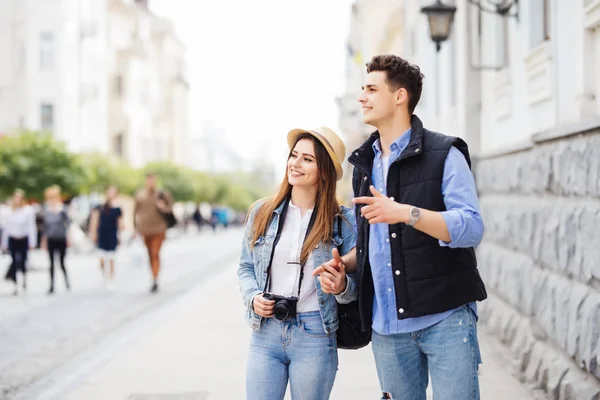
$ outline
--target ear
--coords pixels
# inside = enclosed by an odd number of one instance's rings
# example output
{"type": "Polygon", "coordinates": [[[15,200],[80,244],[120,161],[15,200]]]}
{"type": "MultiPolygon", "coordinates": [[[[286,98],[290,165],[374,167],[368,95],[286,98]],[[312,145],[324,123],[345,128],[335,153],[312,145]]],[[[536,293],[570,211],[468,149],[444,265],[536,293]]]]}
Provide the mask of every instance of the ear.
{"type": "Polygon", "coordinates": [[[408,93],[406,89],[401,87],[396,92],[396,104],[399,105],[406,103],[408,103],[408,93]]]}

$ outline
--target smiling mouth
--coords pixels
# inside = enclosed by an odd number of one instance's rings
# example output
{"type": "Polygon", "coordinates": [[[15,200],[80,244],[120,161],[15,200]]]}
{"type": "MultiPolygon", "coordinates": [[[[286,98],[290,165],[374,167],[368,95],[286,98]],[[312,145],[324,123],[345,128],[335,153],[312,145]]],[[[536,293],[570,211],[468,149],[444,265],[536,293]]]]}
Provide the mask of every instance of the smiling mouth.
{"type": "Polygon", "coordinates": [[[299,177],[305,175],[299,172],[294,170],[290,170],[290,175],[293,177],[299,177]]]}

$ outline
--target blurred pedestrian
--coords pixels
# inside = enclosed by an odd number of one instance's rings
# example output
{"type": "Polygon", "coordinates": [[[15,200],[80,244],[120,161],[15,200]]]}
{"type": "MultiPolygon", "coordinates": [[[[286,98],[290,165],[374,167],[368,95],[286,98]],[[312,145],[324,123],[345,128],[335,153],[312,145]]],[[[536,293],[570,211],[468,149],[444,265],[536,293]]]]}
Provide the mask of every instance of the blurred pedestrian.
{"type": "Polygon", "coordinates": [[[14,282],[14,294],[18,295],[18,272],[20,271],[22,275],[22,286],[25,291],[28,282],[26,278],[28,250],[36,247],[37,231],[35,223],[35,214],[32,208],[25,201],[25,195],[22,190],[16,189],[13,195],[10,208],[6,213],[1,241],[1,246],[3,250],[9,249],[11,257],[11,263],[4,279],[14,282]]]}
{"type": "Polygon", "coordinates": [[[123,229],[122,210],[115,203],[118,193],[118,187],[112,186],[106,190],[106,200],[104,204],[93,209],[91,215],[89,232],[91,239],[96,245],[100,252],[100,266],[104,279],[113,282],[115,277],[115,260],[116,250],[119,242],[118,237],[118,232],[123,229]],[[106,270],[106,263],[109,263],[109,271],[106,270]]]}
{"type": "Polygon", "coordinates": [[[149,256],[153,280],[151,292],[155,294],[158,290],[158,279],[160,268],[160,250],[165,238],[166,232],[169,226],[168,215],[172,213],[173,201],[171,196],[166,190],[158,189],[157,184],[157,177],[155,173],[150,172],[146,174],[145,184],[145,188],[138,192],[135,198],[134,215],[134,224],[137,234],[142,235],[149,256]]]}
{"type": "Polygon", "coordinates": [[[44,247],[47,248],[50,262],[50,286],[48,294],[53,294],[55,290],[54,281],[55,261],[55,255],[58,254],[61,268],[64,276],[65,286],[68,291],[71,288],[65,263],[65,259],[68,245],[68,235],[69,227],[71,222],[64,204],[61,197],[61,188],[57,185],[53,185],[45,190],[45,196],[46,204],[43,213],[44,228],[43,239],[44,247]]]}
{"type": "Polygon", "coordinates": [[[328,399],[333,386],[338,366],[337,344],[338,314],[338,303],[348,303],[356,300],[357,294],[354,278],[346,275],[343,262],[338,270],[330,267],[318,277],[312,277],[312,272],[333,254],[339,257],[338,248],[343,256],[355,247],[356,234],[352,222],[354,218],[352,210],[339,205],[336,195],[336,186],[343,173],[341,164],[345,156],[345,145],[331,129],[321,128],[315,130],[294,130],[288,133],[289,152],[285,177],[276,193],[252,207],[246,226],[238,274],[243,300],[247,308],[246,319],[253,330],[247,366],[246,396],[250,400],[283,400],[289,379],[292,399],[328,399]]]}

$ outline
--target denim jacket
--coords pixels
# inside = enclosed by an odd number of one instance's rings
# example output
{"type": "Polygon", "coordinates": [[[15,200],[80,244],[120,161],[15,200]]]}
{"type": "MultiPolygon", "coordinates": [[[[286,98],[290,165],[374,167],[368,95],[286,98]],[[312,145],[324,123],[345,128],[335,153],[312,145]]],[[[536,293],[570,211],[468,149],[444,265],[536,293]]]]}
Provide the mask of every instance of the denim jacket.
{"type": "MultiPolygon", "coordinates": [[[[253,298],[262,292],[267,278],[267,269],[281,214],[284,207],[283,203],[276,208],[266,235],[259,237],[252,249],[250,242],[253,236],[252,228],[256,212],[265,201],[261,201],[251,210],[246,224],[238,272],[240,288],[246,309],[246,319],[252,329],[259,331],[263,318],[255,313],[253,309],[253,298]]],[[[356,246],[356,232],[353,224],[354,218],[353,211],[349,208],[342,206],[333,226],[333,240],[329,243],[321,243],[313,250],[312,254],[315,267],[329,261],[332,257],[332,249],[339,247],[342,256],[346,254],[356,246]],[[338,226],[337,219],[340,215],[342,219],[341,232],[338,232],[338,226]]],[[[353,274],[347,274],[347,288],[338,295],[327,294],[322,291],[318,278],[309,276],[314,279],[317,290],[319,309],[325,331],[328,335],[338,329],[337,303],[349,303],[357,299],[358,295],[356,280],[353,274]]]]}

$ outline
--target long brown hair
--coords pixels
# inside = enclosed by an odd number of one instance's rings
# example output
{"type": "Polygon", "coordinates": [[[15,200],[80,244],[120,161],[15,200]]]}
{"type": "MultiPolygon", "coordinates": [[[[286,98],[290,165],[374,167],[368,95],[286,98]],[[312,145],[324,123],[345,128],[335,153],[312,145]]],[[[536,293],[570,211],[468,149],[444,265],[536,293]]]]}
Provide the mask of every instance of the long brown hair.
{"type": "MultiPolygon", "coordinates": [[[[318,170],[320,177],[315,202],[314,212],[316,213],[314,225],[304,243],[302,248],[300,260],[304,265],[311,252],[319,243],[328,241],[332,239],[334,218],[339,212],[340,206],[336,197],[336,186],[337,182],[334,164],[324,146],[310,134],[305,133],[299,135],[288,156],[288,161],[296,144],[303,139],[310,139],[314,146],[318,170]]],[[[259,237],[265,235],[272,219],[274,211],[280,204],[291,196],[292,186],[288,181],[287,162],[286,164],[286,172],[277,192],[266,200],[257,211],[252,228],[253,234],[251,245],[252,249],[259,237]]]]}

